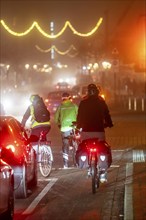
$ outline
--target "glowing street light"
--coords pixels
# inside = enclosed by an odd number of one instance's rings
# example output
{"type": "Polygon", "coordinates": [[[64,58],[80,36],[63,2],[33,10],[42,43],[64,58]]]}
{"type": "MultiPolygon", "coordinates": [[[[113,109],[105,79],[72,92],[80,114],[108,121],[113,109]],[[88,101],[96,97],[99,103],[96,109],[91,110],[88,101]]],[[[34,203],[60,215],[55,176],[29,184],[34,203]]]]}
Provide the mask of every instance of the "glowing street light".
{"type": "Polygon", "coordinates": [[[25,64],[25,68],[28,70],[30,66],[29,64],[25,64]]]}

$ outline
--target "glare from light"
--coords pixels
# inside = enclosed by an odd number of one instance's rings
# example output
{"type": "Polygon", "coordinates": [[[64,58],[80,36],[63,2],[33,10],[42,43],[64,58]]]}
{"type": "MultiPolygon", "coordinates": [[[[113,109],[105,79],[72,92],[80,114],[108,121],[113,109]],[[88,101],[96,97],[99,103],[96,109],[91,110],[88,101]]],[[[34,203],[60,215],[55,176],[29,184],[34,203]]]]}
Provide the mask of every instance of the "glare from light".
{"type": "Polygon", "coordinates": [[[81,159],[84,163],[87,157],[85,156],[81,156],[81,159]]]}
{"type": "Polygon", "coordinates": [[[25,64],[25,68],[28,69],[29,69],[30,65],[29,64],[25,64]]]}
{"type": "Polygon", "coordinates": [[[13,103],[11,99],[9,98],[4,98],[4,100],[2,102],[5,108],[5,109],[10,110],[12,109],[13,105],[13,103]]]}
{"type": "Polygon", "coordinates": [[[106,159],[105,155],[100,155],[100,159],[103,161],[105,161],[105,157],[106,159]]]}
{"type": "Polygon", "coordinates": [[[37,69],[37,65],[35,63],[33,66],[34,69],[37,69]]]}
{"type": "Polygon", "coordinates": [[[8,65],[6,66],[7,70],[10,68],[10,65],[8,65]]]}
{"type": "Polygon", "coordinates": [[[82,69],[85,70],[88,68],[85,66],[83,66],[82,69]]]}
{"type": "Polygon", "coordinates": [[[9,149],[14,153],[15,151],[15,147],[12,145],[8,145],[7,144],[6,149],[10,150],[9,149]]]}
{"type": "Polygon", "coordinates": [[[94,69],[98,69],[99,67],[98,63],[94,63],[93,67],[94,69]]]}
{"type": "Polygon", "coordinates": [[[59,80],[59,82],[63,83],[61,82],[65,81],[61,78],[59,80]]]}
{"type": "Polygon", "coordinates": [[[108,61],[103,61],[102,63],[102,67],[105,69],[110,69],[111,67],[111,63],[107,62],[108,61]]]}

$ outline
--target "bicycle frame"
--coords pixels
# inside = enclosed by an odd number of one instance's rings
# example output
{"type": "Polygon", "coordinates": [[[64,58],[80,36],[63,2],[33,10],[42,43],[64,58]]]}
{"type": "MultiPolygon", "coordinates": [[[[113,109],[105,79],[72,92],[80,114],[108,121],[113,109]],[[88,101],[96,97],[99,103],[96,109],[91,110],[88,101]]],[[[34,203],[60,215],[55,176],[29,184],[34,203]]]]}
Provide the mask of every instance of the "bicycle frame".
{"type": "Polygon", "coordinates": [[[76,166],[76,152],[78,148],[78,146],[80,142],[80,135],[78,135],[76,134],[76,130],[78,131],[75,125],[73,124],[71,133],[70,134],[68,137],[65,137],[68,139],[69,145],[69,151],[71,154],[73,162],[73,165],[76,166]]]}
{"type": "Polygon", "coordinates": [[[88,148],[88,159],[89,167],[92,178],[92,192],[93,194],[97,191],[96,190],[99,186],[100,170],[98,165],[98,161],[97,148],[95,147],[93,148],[88,148]]]}
{"type": "Polygon", "coordinates": [[[89,139],[84,141],[84,151],[83,155],[80,156],[82,163],[86,164],[87,161],[86,169],[88,165],[88,176],[91,176],[92,178],[92,191],[93,195],[95,193],[97,188],[99,188],[100,180],[100,175],[101,175],[103,171],[103,167],[101,165],[101,160],[103,163],[106,159],[106,154],[105,156],[102,152],[101,154],[101,149],[100,142],[98,143],[97,139],[89,139]]]}

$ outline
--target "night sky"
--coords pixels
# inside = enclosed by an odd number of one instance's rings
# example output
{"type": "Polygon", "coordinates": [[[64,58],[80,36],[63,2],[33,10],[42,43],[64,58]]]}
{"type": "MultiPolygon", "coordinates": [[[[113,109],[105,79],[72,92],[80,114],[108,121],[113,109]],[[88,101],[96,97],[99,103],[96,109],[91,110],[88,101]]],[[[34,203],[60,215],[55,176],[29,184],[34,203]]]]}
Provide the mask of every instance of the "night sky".
{"type": "Polygon", "coordinates": [[[50,33],[50,22],[53,21],[55,26],[54,33],[57,33],[64,25],[65,21],[69,20],[76,30],[85,33],[91,30],[97,23],[100,17],[103,17],[103,22],[99,29],[94,35],[87,39],[79,37],[73,35],[71,31],[67,30],[63,36],[55,40],[51,40],[44,37],[34,29],[28,36],[17,39],[19,38],[13,36],[8,33],[1,27],[1,59],[10,59],[10,53],[14,54],[17,50],[19,55],[22,53],[27,57],[32,57],[29,55],[33,53],[34,57],[38,57],[35,46],[37,43],[41,48],[46,49],[50,47],[52,43],[57,45],[61,49],[69,47],[71,43],[77,48],[87,44],[87,43],[98,49],[103,49],[106,43],[109,51],[116,47],[120,51],[122,58],[132,56],[134,49],[134,45],[136,41],[139,30],[140,20],[142,16],[146,13],[145,0],[105,0],[97,1],[99,0],[81,0],[65,1],[61,0],[59,1],[39,0],[35,1],[23,0],[13,0],[9,1],[5,0],[1,0],[1,17],[12,30],[19,32],[23,32],[31,25],[33,21],[37,21],[42,28],[47,32],[50,33]]]}

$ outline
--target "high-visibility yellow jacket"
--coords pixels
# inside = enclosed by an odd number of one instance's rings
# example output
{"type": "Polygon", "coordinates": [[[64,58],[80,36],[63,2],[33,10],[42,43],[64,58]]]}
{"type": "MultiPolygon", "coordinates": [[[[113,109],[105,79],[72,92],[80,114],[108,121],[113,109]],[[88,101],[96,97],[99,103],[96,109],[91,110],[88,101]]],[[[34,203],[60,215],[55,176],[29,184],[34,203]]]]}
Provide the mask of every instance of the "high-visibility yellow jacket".
{"type": "Polygon", "coordinates": [[[71,127],[73,121],[76,121],[78,109],[78,106],[75,104],[70,100],[64,100],[58,107],[56,111],[54,116],[54,120],[58,125],[59,126],[61,131],[63,132],[68,131],[72,129],[72,125],[71,127]]]}
{"type": "Polygon", "coordinates": [[[42,126],[48,125],[49,127],[50,125],[50,121],[44,122],[37,122],[35,119],[34,113],[34,109],[33,105],[30,105],[26,111],[22,119],[22,122],[21,123],[24,128],[26,123],[26,122],[29,118],[30,116],[31,118],[31,128],[42,126]]]}

